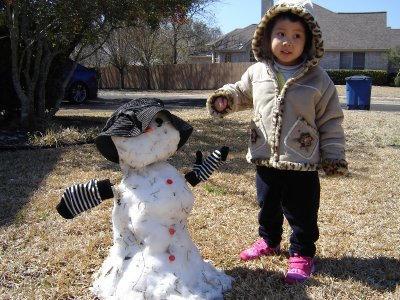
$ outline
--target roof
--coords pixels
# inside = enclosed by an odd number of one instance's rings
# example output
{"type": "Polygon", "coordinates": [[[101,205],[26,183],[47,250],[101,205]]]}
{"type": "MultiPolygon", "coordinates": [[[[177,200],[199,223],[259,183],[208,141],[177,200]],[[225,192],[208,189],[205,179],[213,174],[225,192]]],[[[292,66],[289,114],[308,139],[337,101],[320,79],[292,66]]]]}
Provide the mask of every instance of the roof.
{"type": "Polygon", "coordinates": [[[400,46],[400,29],[392,29],[391,32],[391,48],[395,47],[396,46],[400,46]]]}
{"type": "Polygon", "coordinates": [[[223,51],[244,51],[251,42],[254,33],[257,26],[257,24],[252,24],[244,28],[234,30],[226,34],[219,39],[209,44],[215,47],[216,50],[223,51]]]}
{"type": "MultiPolygon", "coordinates": [[[[314,3],[314,14],[321,28],[323,36],[325,50],[386,50],[396,45],[400,44],[400,29],[392,29],[387,26],[387,12],[357,13],[336,13],[314,3]]],[[[244,51],[251,43],[252,38],[258,24],[253,24],[241,29],[236,29],[228,33],[216,41],[209,44],[215,47],[215,51],[244,51]]]]}
{"type": "Polygon", "coordinates": [[[351,50],[360,49],[377,50],[388,49],[391,47],[390,38],[390,29],[386,24],[387,16],[386,12],[358,13],[336,13],[326,9],[314,3],[314,14],[320,26],[322,31],[325,49],[330,50],[351,50]]]}

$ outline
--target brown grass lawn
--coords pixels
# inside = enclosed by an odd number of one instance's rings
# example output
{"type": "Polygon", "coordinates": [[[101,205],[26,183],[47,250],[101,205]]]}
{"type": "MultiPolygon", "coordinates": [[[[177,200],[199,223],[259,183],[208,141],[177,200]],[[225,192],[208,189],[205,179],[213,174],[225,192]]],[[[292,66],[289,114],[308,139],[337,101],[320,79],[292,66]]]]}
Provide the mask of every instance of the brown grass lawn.
{"type": "MultiPolygon", "coordinates": [[[[196,149],[201,149],[207,153],[224,144],[231,147],[228,163],[206,183],[193,188],[196,200],[189,221],[192,238],[205,258],[235,278],[233,289],[225,295],[225,299],[400,299],[400,112],[345,111],[345,128],[347,135],[347,154],[351,172],[347,178],[331,179],[321,175],[322,195],[319,220],[321,237],[318,242],[316,260],[317,272],[307,283],[291,286],[283,284],[281,279],[287,267],[287,251],[279,256],[267,257],[251,262],[243,263],[238,260],[238,253],[257,239],[257,210],[254,182],[255,169],[245,162],[248,123],[251,111],[239,113],[223,121],[210,119],[204,109],[194,108],[172,111],[193,124],[195,131],[187,144],[171,159],[171,163],[183,172],[191,166],[196,149]]],[[[94,299],[89,290],[92,274],[98,270],[112,243],[111,212],[113,204],[110,200],[72,220],[63,220],[54,209],[65,188],[73,184],[85,182],[92,178],[120,180],[121,176],[118,166],[107,161],[98,153],[93,144],[86,144],[61,148],[10,152],[0,152],[0,299],[94,299]]],[[[288,249],[289,227],[285,224],[283,248],[288,249]]],[[[95,114],[90,117],[103,122],[107,114],[95,114]]]]}

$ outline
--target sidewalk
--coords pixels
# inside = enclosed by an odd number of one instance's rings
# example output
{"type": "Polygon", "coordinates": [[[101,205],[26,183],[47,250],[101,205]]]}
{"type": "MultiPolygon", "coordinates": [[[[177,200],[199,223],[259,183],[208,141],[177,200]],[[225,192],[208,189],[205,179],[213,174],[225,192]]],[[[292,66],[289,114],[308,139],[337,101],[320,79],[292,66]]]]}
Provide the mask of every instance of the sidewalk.
{"type": "MultiPolygon", "coordinates": [[[[370,110],[373,111],[379,111],[396,112],[400,112],[400,96],[399,98],[387,97],[371,97],[370,106],[370,110]]],[[[339,100],[341,104],[342,108],[347,109],[347,101],[346,96],[339,96],[339,100]]]]}

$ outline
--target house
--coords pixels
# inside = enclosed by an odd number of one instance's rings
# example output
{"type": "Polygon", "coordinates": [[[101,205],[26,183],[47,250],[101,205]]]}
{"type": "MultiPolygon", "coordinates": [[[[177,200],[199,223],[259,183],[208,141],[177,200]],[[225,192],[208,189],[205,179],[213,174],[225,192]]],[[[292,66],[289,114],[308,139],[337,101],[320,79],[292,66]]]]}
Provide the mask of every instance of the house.
{"type": "MultiPolygon", "coordinates": [[[[359,13],[336,13],[314,3],[314,14],[321,28],[324,41],[325,54],[321,62],[321,66],[326,69],[355,69],[388,70],[388,54],[390,49],[400,44],[400,29],[393,29],[387,26],[387,12],[359,13]]],[[[252,24],[244,28],[234,30],[228,33],[218,40],[210,44],[213,53],[212,58],[213,62],[219,63],[228,62],[251,62],[255,60],[251,48],[251,43],[253,34],[258,24],[252,24]]],[[[272,5],[273,1],[264,1],[262,3],[262,11],[264,11],[272,5]]]]}
{"type": "Polygon", "coordinates": [[[190,63],[192,64],[196,64],[198,63],[203,64],[210,64],[213,62],[212,57],[212,52],[210,51],[206,52],[196,52],[191,54],[190,57],[190,63]]]}

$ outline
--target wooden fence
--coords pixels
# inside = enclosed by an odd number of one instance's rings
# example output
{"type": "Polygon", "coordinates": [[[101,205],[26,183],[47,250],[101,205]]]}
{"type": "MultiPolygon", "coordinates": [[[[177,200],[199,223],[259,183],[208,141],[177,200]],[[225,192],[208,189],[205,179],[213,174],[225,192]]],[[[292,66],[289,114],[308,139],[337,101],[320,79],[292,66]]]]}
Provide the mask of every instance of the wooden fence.
{"type": "MultiPolygon", "coordinates": [[[[215,89],[227,83],[233,83],[239,80],[246,69],[253,63],[220,63],[216,64],[189,64],[167,65],[155,66],[151,68],[148,76],[144,68],[136,66],[129,68],[124,76],[124,86],[126,89],[151,90],[198,90],[215,89]]],[[[100,88],[105,89],[116,89],[120,87],[119,80],[119,73],[117,69],[113,67],[108,67],[101,70],[100,88]]]]}

